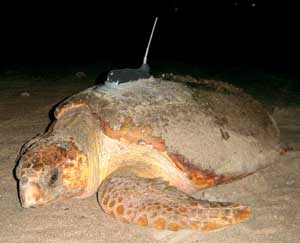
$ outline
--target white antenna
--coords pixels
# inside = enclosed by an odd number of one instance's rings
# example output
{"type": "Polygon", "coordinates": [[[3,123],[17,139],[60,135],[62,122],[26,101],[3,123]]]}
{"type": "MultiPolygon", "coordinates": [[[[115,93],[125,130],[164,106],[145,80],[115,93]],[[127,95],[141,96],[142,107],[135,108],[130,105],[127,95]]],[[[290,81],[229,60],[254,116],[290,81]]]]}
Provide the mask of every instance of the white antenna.
{"type": "Polygon", "coordinates": [[[148,44],[144,58],[143,63],[143,64],[147,64],[147,57],[148,53],[152,38],[156,25],[158,18],[157,16],[155,19],[155,20],[152,30],[148,44]]]}

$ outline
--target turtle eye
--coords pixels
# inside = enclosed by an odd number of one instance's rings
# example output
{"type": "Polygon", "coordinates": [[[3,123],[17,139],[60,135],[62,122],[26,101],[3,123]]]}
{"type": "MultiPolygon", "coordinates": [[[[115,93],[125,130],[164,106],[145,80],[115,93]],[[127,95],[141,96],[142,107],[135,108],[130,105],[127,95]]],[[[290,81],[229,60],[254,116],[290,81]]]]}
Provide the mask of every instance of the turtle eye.
{"type": "Polygon", "coordinates": [[[51,174],[50,181],[49,180],[49,185],[52,185],[57,181],[58,177],[58,172],[59,174],[58,169],[54,169],[51,174]]]}

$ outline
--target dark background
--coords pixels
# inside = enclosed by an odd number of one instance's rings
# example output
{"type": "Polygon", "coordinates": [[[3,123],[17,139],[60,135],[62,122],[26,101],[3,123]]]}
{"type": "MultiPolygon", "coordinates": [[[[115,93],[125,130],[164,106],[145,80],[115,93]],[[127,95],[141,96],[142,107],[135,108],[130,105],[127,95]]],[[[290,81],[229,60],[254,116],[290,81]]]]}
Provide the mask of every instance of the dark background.
{"type": "Polygon", "coordinates": [[[155,16],[159,16],[158,24],[153,40],[148,59],[150,64],[169,62],[181,62],[199,65],[227,65],[244,64],[257,66],[282,68],[298,72],[299,65],[299,22],[298,16],[299,8],[294,4],[287,1],[242,0],[170,1],[141,1],[137,3],[129,1],[99,1],[95,4],[84,2],[76,3],[71,1],[62,3],[52,1],[28,2],[24,3],[10,2],[1,6],[2,15],[1,26],[1,66],[19,63],[37,65],[51,63],[80,63],[105,62],[120,66],[124,65],[139,66],[142,60],[155,16]]]}

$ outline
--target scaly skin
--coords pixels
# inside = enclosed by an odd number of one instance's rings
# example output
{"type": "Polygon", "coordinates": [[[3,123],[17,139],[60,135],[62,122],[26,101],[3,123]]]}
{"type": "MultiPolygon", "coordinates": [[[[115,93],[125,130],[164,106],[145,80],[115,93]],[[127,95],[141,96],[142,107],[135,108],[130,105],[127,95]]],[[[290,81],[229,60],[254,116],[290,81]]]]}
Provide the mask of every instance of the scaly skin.
{"type": "Polygon", "coordinates": [[[212,202],[201,200],[197,200],[182,192],[173,187],[168,186],[168,183],[158,179],[148,179],[131,176],[120,176],[116,175],[110,177],[102,184],[98,193],[98,199],[100,204],[104,211],[122,222],[128,223],[132,223],[144,226],[154,227],[158,229],[166,229],[174,231],[182,229],[202,230],[207,231],[238,223],[249,217],[250,211],[249,207],[231,203],[212,202]]]}

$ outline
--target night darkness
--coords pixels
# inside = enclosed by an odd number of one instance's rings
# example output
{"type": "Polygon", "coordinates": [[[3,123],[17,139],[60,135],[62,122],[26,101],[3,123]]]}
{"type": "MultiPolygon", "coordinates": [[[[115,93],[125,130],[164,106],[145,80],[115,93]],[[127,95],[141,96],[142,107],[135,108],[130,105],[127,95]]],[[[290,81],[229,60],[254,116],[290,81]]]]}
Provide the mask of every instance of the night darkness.
{"type": "Polygon", "coordinates": [[[297,18],[295,6],[290,5],[286,2],[275,3],[271,1],[256,0],[204,1],[179,1],[162,1],[158,3],[154,1],[144,1],[139,4],[133,3],[120,3],[114,0],[107,4],[100,1],[97,5],[77,3],[62,4],[58,3],[40,3],[29,6],[23,3],[12,6],[7,6],[5,16],[2,22],[4,29],[2,30],[1,63],[30,63],[34,64],[49,63],[87,63],[99,61],[109,61],[115,63],[137,64],[141,62],[155,15],[160,17],[149,55],[149,62],[154,63],[161,60],[180,61],[185,63],[206,64],[240,64],[297,66],[299,51],[297,32],[297,18]]]}

